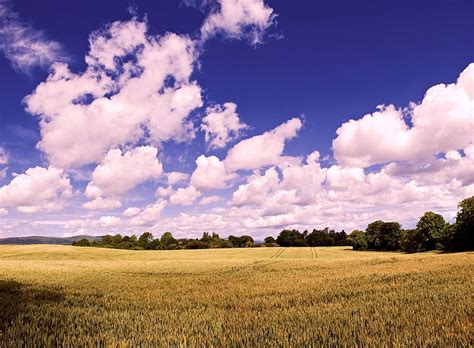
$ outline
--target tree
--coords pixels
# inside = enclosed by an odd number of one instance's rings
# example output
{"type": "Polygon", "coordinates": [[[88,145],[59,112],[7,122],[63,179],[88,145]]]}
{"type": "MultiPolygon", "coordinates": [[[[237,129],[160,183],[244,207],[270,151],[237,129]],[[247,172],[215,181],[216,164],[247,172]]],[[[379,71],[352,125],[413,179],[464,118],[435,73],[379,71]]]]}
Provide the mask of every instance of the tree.
{"type": "Polygon", "coordinates": [[[228,239],[232,244],[235,247],[243,248],[246,247],[252,247],[254,243],[253,237],[244,235],[244,236],[237,237],[233,236],[229,236],[228,239]]]}
{"type": "Polygon", "coordinates": [[[166,232],[161,236],[160,241],[161,245],[165,247],[165,248],[170,246],[171,245],[176,243],[176,239],[173,236],[171,232],[166,232]]]}
{"type": "Polygon", "coordinates": [[[283,230],[278,236],[276,240],[279,245],[284,247],[295,246],[305,246],[306,244],[305,236],[303,234],[296,230],[283,230]]]}
{"type": "Polygon", "coordinates": [[[401,248],[404,252],[411,253],[417,252],[422,246],[422,240],[421,235],[418,230],[419,229],[412,229],[410,230],[403,230],[402,232],[400,244],[401,248]]]}
{"type": "Polygon", "coordinates": [[[459,251],[470,250],[474,250],[474,196],[473,196],[464,200],[459,203],[459,210],[457,214],[453,238],[452,237],[451,248],[454,250],[459,251]]]}
{"type": "Polygon", "coordinates": [[[122,237],[123,239],[122,235],[118,234],[116,234],[116,235],[112,237],[112,243],[113,243],[117,244],[122,242],[122,237]]]}
{"type": "Polygon", "coordinates": [[[210,245],[209,243],[198,240],[191,240],[186,246],[187,249],[207,249],[211,246],[210,245]]]}
{"type": "Polygon", "coordinates": [[[366,250],[368,249],[367,240],[365,234],[365,232],[359,230],[355,230],[348,236],[347,240],[353,248],[353,250],[359,250],[357,251],[366,250]]]}
{"type": "Polygon", "coordinates": [[[340,246],[349,245],[350,245],[347,240],[347,235],[345,231],[343,230],[340,232],[335,232],[334,235],[334,245],[340,246]]]}
{"type": "Polygon", "coordinates": [[[208,232],[204,232],[203,235],[200,240],[202,242],[210,244],[212,242],[212,238],[210,234],[208,232]]]}
{"type": "Polygon", "coordinates": [[[113,241],[113,237],[110,235],[106,235],[101,238],[101,244],[106,245],[111,244],[113,241]]]}
{"type": "Polygon", "coordinates": [[[91,246],[91,244],[89,240],[84,238],[77,241],[75,241],[71,244],[74,246],[78,246],[87,247],[91,246]]]}
{"type": "MultiPolygon", "coordinates": [[[[308,245],[313,246],[332,246],[336,243],[335,242],[331,235],[330,236],[329,228],[325,228],[324,230],[318,230],[314,229],[307,237],[306,240],[308,245]]],[[[333,233],[334,235],[334,231],[330,231],[333,233]]]]}
{"type": "Polygon", "coordinates": [[[366,236],[369,250],[370,249],[386,251],[393,250],[398,250],[400,246],[401,228],[399,223],[395,222],[384,222],[379,220],[369,224],[366,230],[366,236]]]}
{"type": "Polygon", "coordinates": [[[138,242],[138,246],[144,249],[147,249],[148,245],[153,241],[153,237],[152,233],[148,232],[145,232],[139,237],[138,242]]]}
{"type": "Polygon", "coordinates": [[[275,244],[276,242],[276,241],[273,236],[269,236],[264,239],[265,244],[275,244]]]}
{"type": "MultiPolygon", "coordinates": [[[[420,248],[424,250],[435,250],[440,239],[443,231],[446,225],[444,218],[439,214],[429,211],[424,214],[420,219],[416,226],[416,229],[419,236],[418,237],[420,244],[420,248]]],[[[414,238],[414,231],[409,234],[414,238]]]]}

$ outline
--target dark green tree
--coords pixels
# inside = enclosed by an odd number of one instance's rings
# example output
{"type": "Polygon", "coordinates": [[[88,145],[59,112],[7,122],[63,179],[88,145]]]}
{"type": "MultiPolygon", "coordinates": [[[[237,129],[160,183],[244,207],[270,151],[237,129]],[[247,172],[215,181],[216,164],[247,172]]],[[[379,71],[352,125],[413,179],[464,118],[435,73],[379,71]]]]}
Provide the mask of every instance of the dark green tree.
{"type": "Polygon", "coordinates": [[[329,228],[326,228],[322,230],[318,230],[314,229],[311,233],[307,235],[306,240],[308,245],[313,246],[331,246],[335,245],[334,236],[334,231],[332,231],[332,236],[330,233],[329,228]]]}
{"type": "Polygon", "coordinates": [[[202,242],[209,244],[212,242],[212,238],[210,234],[208,232],[204,232],[200,240],[202,242]]]}
{"type": "Polygon", "coordinates": [[[400,246],[403,251],[408,253],[412,253],[416,252],[422,248],[422,240],[421,235],[418,230],[419,229],[411,229],[409,230],[403,230],[401,234],[400,246]]]}
{"type": "MultiPolygon", "coordinates": [[[[439,214],[430,211],[425,213],[420,219],[416,226],[417,233],[419,234],[418,238],[420,243],[420,248],[424,250],[435,250],[440,239],[443,231],[446,225],[444,218],[439,214]]],[[[414,238],[413,233],[409,234],[414,238]]]]}
{"type": "Polygon", "coordinates": [[[152,233],[148,232],[144,232],[139,238],[137,243],[140,248],[147,249],[150,242],[151,243],[153,241],[153,237],[152,233]]]}
{"type": "Polygon", "coordinates": [[[161,236],[160,241],[161,245],[166,248],[169,248],[171,245],[176,244],[176,240],[173,236],[171,232],[166,232],[161,236]]]}
{"type": "Polygon", "coordinates": [[[279,245],[284,247],[295,246],[306,246],[307,242],[306,244],[305,236],[297,230],[285,230],[281,231],[276,240],[278,244],[279,245]]]}
{"type": "Polygon", "coordinates": [[[264,239],[265,244],[275,244],[276,242],[275,238],[273,236],[269,236],[264,239]]]}
{"type": "Polygon", "coordinates": [[[459,203],[459,211],[458,211],[454,228],[454,233],[452,237],[451,245],[451,249],[457,251],[461,251],[474,250],[474,195],[472,197],[465,199],[459,203]]]}
{"type": "Polygon", "coordinates": [[[368,246],[367,241],[365,234],[365,232],[359,230],[355,230],[348,236],[347,241],[353,248],[353,250],[364,251],[362,250],[367,250],[368,246]]]}
{"type": "Polygon", "coordinates": [[[111,244],[113,241],[113,237],[110,235],[106,235],[101,238],[101,244],[106,245],[111,244]]]}
{"type": "Polygon", "coordinates": [[[72,243],[73,246],[78,246],[87,247],[91,246],[91,242],[87,239],[83,238],[84,239],[81,239],[72,243]]]}
{"type": "Polygon", "coordinates": [[[399,223],[395,222],[384,222],[379,220],[369,224],[366,230],[366,237],[368,245],[368,249],[380,250],[385,251],[391,251],[400,249],[401,227],[399,223]]]}

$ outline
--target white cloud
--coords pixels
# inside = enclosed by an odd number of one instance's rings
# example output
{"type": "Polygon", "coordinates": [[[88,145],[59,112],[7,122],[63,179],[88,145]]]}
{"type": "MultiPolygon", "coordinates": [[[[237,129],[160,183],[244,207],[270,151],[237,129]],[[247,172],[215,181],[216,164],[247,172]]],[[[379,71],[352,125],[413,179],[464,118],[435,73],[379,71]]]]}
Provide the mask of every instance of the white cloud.
{"type": "Polygon", "coordinates": [[[83,204],[83,208],[85,209],[92,210],[110,210],[114,209],[119,208],[123,205],[122,204],[119,199],[111,198],[106,198],[98,197],[96,198],[83,204]]]}
{"type": "Polygon", "coordinates": [[[226,181],[231,179],[234,177],[231,175],[227,175],[224,163],[219,160],[216,156],[211,156],[207,157],[202,155],[196,159],[196,163],[197,167],[192,174],[190,184],[199,190],[204,191],[216,189],[222,189],[226,187],[226,181]]]}
{"type": "Polygon", "coordinates": [[[46,35],[43,31],[39,31],[24,23],[20,19],[17,13],[13,12],[8,1],[0,1],[0,50],[11,63],[14,68],[25,73],[29,73],[34,67],[48,68],[54,62],[67,60],[62,45],[55,41],[48,39],[46,35]]]}
{"type": "Polygon", "coordinates": [[[189,178],[189,174],[181,172],[169,172],[171,173],[167,173],[167,180],[169,185],[174,185],[180,182],[185,181],[189,178]]]}
{"type": "Polygon", "coordinates": [[[159,178],[162,172],[162,165],[157,158],[157,148],[150,146],[142,146],[130,150],[124,153],[119,149],[110,150],[100,165],[96,167],[92,175],[92,180],[88,185],[85,192],[87,197],[91,199],[95,199],[101,197],[119,197],[131,190],[137,185],[148,180],[159,178]]]}
{"type": "Polygon", "coordinates": [[[233,193],[232,202],[235,206],[250,205],[254,205],[263,204],[267,198],[268,194],[279,184],[279,176],[274,166],[266,171],[264,175],[258,174],[254,174],[248,178],[247,184],[240,185],[238,189],[233,193]]]}
{"type": "Polygon", "coordinates": [[[99,222],[102,227],[115,227],[120,225],[121,221],[122,220],[118,217],[114,216],[104,216],[99,219],[99,222]]]}
{"type": "Polygon", "coordinates": [[[147,225],[155,223],[159,220],[162,212],[166,206],[168,202],[161,200],[156,202],[145,207],[142,212],[135,216],[130,220],[131,225],[147,225]]]}
{"type": "Polygon", "coordinates": [[[169,33],[162,36],[151,36],[146,34],[147,24],[133,19],[126,22],[114,22],[104,30],[93,33],[90,39],[90,51],[86,57],[87,67],[84,73],[78,74],[71,72],[66,64],[54,64],[49,78],[39,85],[32,94],[25,98],[27,110],[40,118],[41,140],[38,144],[38,148],[46,153],[50,163],[61,168],[79,167],[85,164],[99,162],[109,150],[120,145],[137,143],[140,139],[154,143],[168,140],[181,141],[188,140],[194,136],[194,128],[188,117],[191,111],[202,106],[201,89],[191,78],[197,57],[193,41],[188,37],[169,33]],[[124,56],[135,58],[123,61],[124,56]]]}
{"type": "Polygon", "coordinates": [[[69,178],[62,170],[51,167],[47,168],[37,167],[28,169],[25,173],[17,175],[8,185],[0,187],[0,208],[11,208],[15,207],[18,211],[26,213],[34,213],[42,211],[50,211],[62,209],[65,201],[72,196],[72,189],[69,178]]]}
{"type": "Polygon", "coordinates": [[[220,196],[214,195],[210,196],[203,197],[199,203],[199,205],[207,205],[219,202],[223,200],[224,198],[220,196]]]}
{"type": "Polygon", "coordinates": [[[205,20],[201,28],[201,40],[205,41],[219,33],[226,37],[238,39],[244,38],[249,38],[252,44],[256,44],[260,43],[266,30],[274,23],[275,15],[272,8],[266,5],[263,0],[217,0],[218,5],[211,12],[205,20]]]}
{"type": "Polygon", "coordinates": [[[342,167],[336,165],[330,167],[326,172],[326,181],[328,185],[331,189],[347,189],[347,188],[364,182],[365,178],[364,170],[362,168],[342,167]]]}
{"type": "Polygon", "coordinates": [[[9,161],[9,157],[7,152],[6,149],[1,146],[0,147],[0,165],[7,165],[9,161]]]}
{"type": "Polygon", "coordinates": [[[295,137],[302,126],[302,121],[298,118],[292,118],[274,129],[264,133],[241,141],[230,149],[225,160],[225,165],[228,171],[231,172],[241,169],[257,169],[263,166],[276,164],[284,150],[285,142],[295,137]]]}
{"type": "Polygon", "coordinates": [[[412,104],[409,109],[405,112],[392,106],[382,107],[375,113],[366,115],[358,120],[351,120],[343,124],[337,131],[337,137],[333,142],[334,154],[339,163],[349,166],[366,167],[376,164],[407,160],[426,160],[439,153],[459,150],[474,142],[474,89],[472,81],[474,80],[474,63],[468,66],[460,75],[457,83],[447,85],[441,84],[432,87],[427,91],[423,100],[420,104],[412,104]],[[409,127],[404,117],[409,117],[413,126],[409,127]]]}
{"type": "Polygon", "coordinates": [[[141,211],[141,209],[137,207],[129,207],[125,211],[124,210],[122,214],[127,217],[132,217],[138,215],[141,211]]]}
{"type": "Polygon", "coordinates": [[[233,103],[226,103],[222,106],[217,105],[217,106],[206,108],[207,115],[202,120],[201,128],[205,133],[205,139],[210,148],[221,148],[225,147],[227,143],[237,138],[242,130],[248,127],[245,123],[241,123],[238,115],[236,111],[237,105],[233,103]]]}
{"type": "Polygon", "coordinates": [[[202,195],[201,192],[197,191],[195,187],[191,186],[190,186],[186,188],[178,188],[177,191],[170,196],[169,201],[171,205],[182,205],[187,206],[191,205],[202,195]]]}
{"type": "Polygon", "coordinates": [[[173,190],[172,186],[169,186],[165,188],[160,186],[161,187],[158,187],[155,193],[155,196],[158,197],[162,197],[162,198],[170,196],[173,192],[173,190]]]}
{"type": "Polygon", "coordinates": [[[8,169],[7,164],[8,166],[9,161],[9,157],[7,152],[1,145],[0,148],[0,179],[4,179],[6,176],[8,169]]]}

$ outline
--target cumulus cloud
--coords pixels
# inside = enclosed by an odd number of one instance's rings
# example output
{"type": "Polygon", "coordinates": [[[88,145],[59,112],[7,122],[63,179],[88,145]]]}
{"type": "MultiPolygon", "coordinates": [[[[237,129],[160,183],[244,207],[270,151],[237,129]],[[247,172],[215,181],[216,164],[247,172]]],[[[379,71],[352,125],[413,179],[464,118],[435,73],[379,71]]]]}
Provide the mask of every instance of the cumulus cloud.
{"type": "Polygon", "coordinates": [[[261,43],[265,32],[274,22],[276,16],[272,8],[266,5],[263,0],[217,0],[212,2],[212,10],[205,20],[201,28],[201,40],[205,41],[219,34],[229,38],[237,39],[248,38],[252,44],[256,44],[261,43]]]}
{"type": "Polygon", "coordinates": [[[220,196],[214,195],[210,196],[208,196],[204,197],[200,200],[199,205],[207,205],[219,202],[223,200],[224,198],[220,196]]]}
{"type": "Polygon", "coordinates": [[[351,120],[343,124],[337,131],[337,137],[333,142],[334,155],[338,162],[344,165],[359,167],[368,167],[375,164],[411,160],[426,160],[437,154],[462,149],[468,145],[474,143],[474,63],[468,66],[460,75],[457,82],[449,85],[441,84],[431,87],[426,93],[421,103],[417,104],[412,103],[407,110],[397,109],[392,105],[385,107],[380,107],[376,113],[369,114],[358,120],[351,120]],[[412,126],[407,125],[406,118],[410,120],[412,126]]]}
{"type": "Polygon", "coordinates": [[[194,137],[194,128],[188,117],[191,111],[202,106],[201,89],[191,77],[197,57],[196,45],[189,37],[169,33],[162,36],[152,36],[147,34],[147,23],[134,19],[124,22],[116,22],[91,35],[89,52],[86,58],[87,67],[83,73],[73,73],[66,64],[54,64],[50,76],[35,89],[36,90],[24,99],[28,111],[40,118],[41,140],[38,144],[38,148],[46,153],[48,160],[57,167],[66,168],[79,167],[86,164],[99,162],[109,150],[120,145],[137,143],[138,141],[159,142],[170,140],[184,141],[194,137]]]}
{"type": "Polygon", "coordinates": [[[137,207],[130,207],[123,211],[122,215],[123,215],[127,217],[132,217],[138,215],[141,211],[141,209],[137,207]]]}
{"type": "Polygon", "coordinates": [[[196,168],[192,174],[190,181],[190,184],[199,190],[204,191],[215,189],[222,189],[226,187],[226,181],[232,179],[234,176],[226,174],[226,169],[223,162],[219,160],[216,156],[211,156],[207,157],[201,154],[196,160],[196,168]]]}
{"type": "Polygon", "coordinates": [[[0,187],[0,208],[12,208],[16,207],[18,211],[25,213],[34,213],[42,211],[50,211],[62,209],[66,199],[72,197],[72,188],[69,179],[63,170],[51,167],[47,168],[37,167],[28,169],[25,173],[17,175],[8,185],[0,187]]]}
{"type": "Polygon", "coordinates": [[[118,217],[114,216],[104,216],[99,219],[99,222],[102,227],[115,227],[120,225],[121,221],[122,220],[118,217]]]}
{"type": "Polygon", "coordinates": [[[121,149],[116,149],[110,150],[100,165],[97,166],[92,174],[92,180],[87,186],[85,193],[89,199],[95,199],[103,197],[119,197],[126,193],[141,183],[151,179],[156,179],[160,177],[162,173],[162,165],[157,158],[158,149],[151,146],[141,146],[122,153],[121,149]]]}
{"type": "Polygon", "coordinates": [[[160,200],[152,204],[147,205],[139,214],[134,216],[130,221],[131,225],[139,225],[139,226],[152,224],[157,222],[160,218],[162,212],[168,203],[164,200],[160,200]]]}
{"type": "Polygon", "coordinates": [[[196,187],[190,186],[186,188],[180,188],[170,196],[169,201],[171,205],[181,205],[188,206],[193,204],[193,203],[203,194],[194,188],[196,187]]]}
{"type": "Polygon", "coordinates": [[[302,121],[298,118],[292,118],[274,129],[264,133],[241,141],[230,149],[225,160],[225,165],[228,171],[231,172],[241,169],[257,169],[263,166],[276,164],[283,152],[285,146],[285,142],[295,137],[302,126],[302,121]]]}
{"type": "Polygon", "coordinates": [[[67,60],[64,50],[61,44],[48,38],[44,32],[33,28],[21,20],[18,14],[13,11],[9,2],[4,0],[0,2],[0,51],[11,63],[14,68],[24,73],[30,73],[32,69],[36,67],[47,68],[54,62],[67,60]]]}
{"type": "Polygon", "coordinates": [[[162,198],[170,196],[173,192],[173,190],[172,186],[164,187],[159,186],[161,187],[158,187],[155,193],[155,196],[158,197],[162,197],[162,198]]]}
{"type": "Polygon", "coordinates": [[[118,208],[120,208],[122,205],[121,201],[117,199],[113,198],[106,198],[98,197],[94,199],[83,204],[83,208],[89,210],[110,210],[118,208]]]}
{"type": "Polygon", "coordinates": [[[221,148],[226,147],[227,143],[237,138],[242,130],[248,127],[245,123],[240,122],[238,114],[236,111],[237,105],[233,103],[226,103],[222,106],[217,105],[217,106],[206,108],[207,115],[202,120],[201,128],[205,133],[205,139],[210,148],[221,148]]]}
{"type": "Polygon", "coordinates": [[[189,174],[181,172],[169,172],[171,173],[167,173],[167,180],[169,185],[174,185],[180,182],[185,181],[189,178],[189,174]]]}

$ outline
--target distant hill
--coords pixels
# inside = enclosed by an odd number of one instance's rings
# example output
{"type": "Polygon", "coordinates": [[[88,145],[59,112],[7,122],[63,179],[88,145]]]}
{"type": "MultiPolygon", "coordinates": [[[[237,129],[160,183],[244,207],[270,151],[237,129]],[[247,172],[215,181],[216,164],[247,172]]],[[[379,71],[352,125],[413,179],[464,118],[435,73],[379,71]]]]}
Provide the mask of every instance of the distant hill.
{"type": "Polygon", "coordinates": [[[13,237],[0,239],[0,244],[20,244],[24,245],[29,244],[48,244],[69,245],[73,243],[71,242],[77,241],[81,239],[87,239],[91,241],[96,240],[100,240],[103,236],[97,236],[77,235],[79,236],[67,237],[57,237],[37,236],[17,237],[13,237]]]}

